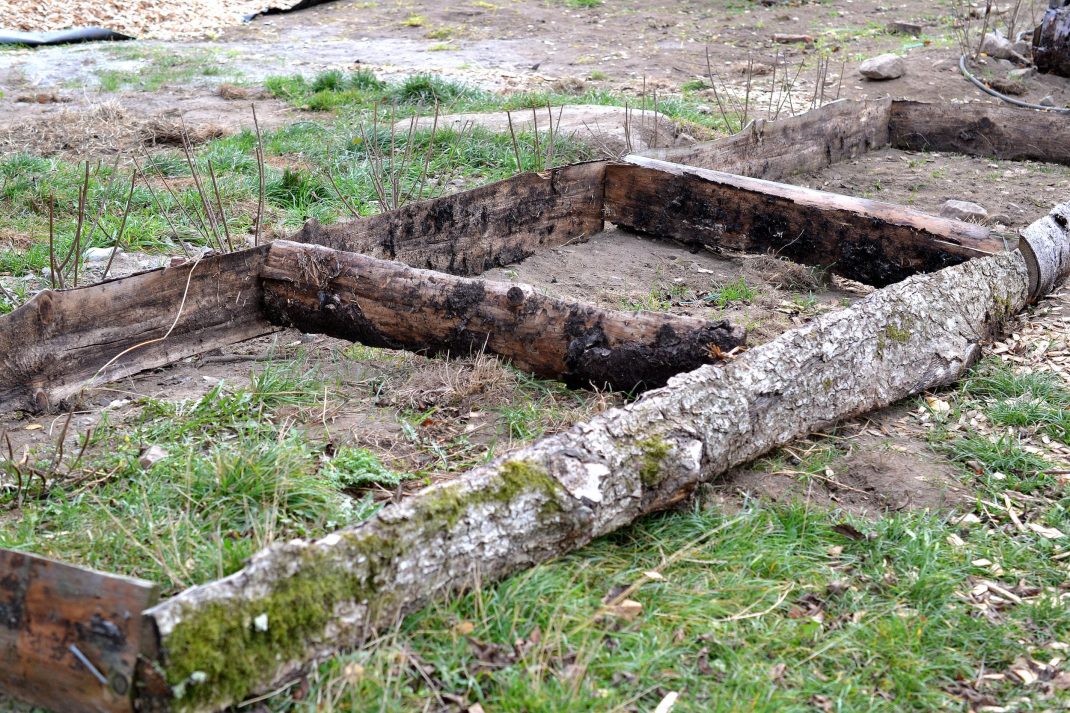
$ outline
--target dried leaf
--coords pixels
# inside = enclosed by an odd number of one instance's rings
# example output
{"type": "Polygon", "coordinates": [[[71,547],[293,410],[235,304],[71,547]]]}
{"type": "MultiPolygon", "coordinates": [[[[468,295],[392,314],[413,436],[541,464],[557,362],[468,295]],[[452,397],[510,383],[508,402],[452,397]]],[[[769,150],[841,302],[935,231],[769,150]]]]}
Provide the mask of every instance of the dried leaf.
{"type": "Polygon", "coordinates": [[[670,713],[672,710],[679,696],[678,692],[674,691],[667,693],[654,710],[654,713],[670,713]]]}
{"type": "Polygon", "coordinates": [[[1044,526],[1036,523],[1028,523],[1027,527],[1034,532],[1047,539],[1061,539],[1065,534],[1056,528],[1044,526]]]}
{"type": "Polygon", "coordinates": [[[619,604],[612,606],[606,608],[607,613],[611,615],[628,621],[632,621],[642,613],[642,603],[631,599],[624,599],[619,604]]]}
{"type": "Polygon", "coordinates": [[[461,636],[466,636],[472,633],[475,629],[475,624],[470,621],[460,621],[453,628],[454,633],[461,636]]]}

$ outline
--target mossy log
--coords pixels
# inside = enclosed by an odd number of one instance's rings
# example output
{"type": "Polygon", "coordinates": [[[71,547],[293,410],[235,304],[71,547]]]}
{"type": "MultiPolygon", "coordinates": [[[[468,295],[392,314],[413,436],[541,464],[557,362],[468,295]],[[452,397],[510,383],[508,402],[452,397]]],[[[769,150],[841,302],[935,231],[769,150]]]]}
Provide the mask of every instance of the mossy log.
{"type": "Polygon", "coordinates": [[[680,502],[700,483],[803,435],[911,395],[955,381],[979,357],[982,341],[1001,329],[1008,317],[1066,277],[1070,246],[1068,203],[1023,233],[1031,253],[1014,251],[973,260],[879,290],[847,309],[828,313],[736,358],[684,374],[629,405],[508,454],[449,483],[432,486],[364,522],[315,541],[293,541],[260,551],[243,570],[217,582],[190,589],[145,613],[159,638],[160,667],[184,707],[216,708],[273,688],[316,660],[361,644],[378,630],[432,599],[487,583],[576,548],[643,515],[680,502]]]}
{"type": "Polygon", "coordinates": [[[273,323],[359,342],[371,346],[404,349],[421,353],[463,355],[485,351],[505,357],[522,370],[581,386],[609,387],[627,391],[661,386],[673,375],[717,360],[717,355],[743,345],[746,331],[727,322],[648,312],[628,313],[600,309],[590,305],[547,297],[526,285],[463,278],[318,246],[276,240],[261,270],[265,314],[273,323]]]}

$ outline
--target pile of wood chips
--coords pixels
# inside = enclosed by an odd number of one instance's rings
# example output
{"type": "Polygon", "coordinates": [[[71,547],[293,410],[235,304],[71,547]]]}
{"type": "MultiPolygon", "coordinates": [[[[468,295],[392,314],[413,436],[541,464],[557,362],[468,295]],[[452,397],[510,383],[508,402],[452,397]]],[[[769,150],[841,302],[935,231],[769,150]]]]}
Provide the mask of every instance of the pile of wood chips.
{"type": "Polygon", "coordinates": [[[38,0],[31,2],[24,0],[0,0],[0,29],[27,31],[46,31],[88,26],[98,26],[140,38],[168,39],[209,35],[226,27],[240,24],[244,17],[263,10],[269,5],[280,8],[292,7],[298,0],[38,0]]]}

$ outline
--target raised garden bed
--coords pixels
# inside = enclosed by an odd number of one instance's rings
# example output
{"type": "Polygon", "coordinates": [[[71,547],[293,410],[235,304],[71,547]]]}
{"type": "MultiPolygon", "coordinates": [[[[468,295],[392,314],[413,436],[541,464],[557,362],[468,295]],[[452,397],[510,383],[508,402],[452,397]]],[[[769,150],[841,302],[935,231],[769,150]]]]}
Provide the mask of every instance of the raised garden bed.
{"type": "Polygon", "coordinates": [[[545,377],[628,390],[667,387],[408,498],[366,521],[312,542],[296,541],[264,549],[241,571],[157,603],[154,585],[7,550],[0,558],[0,689],[40,705],[66,710],[215,709],[270,689],[316,660],[364,642],[379,628],[428,601],[532,565],[685,498],[698,483],[816,429],[955,379],[978,357],[980,340],[999,330],[1008,316],[1049,291],[1070,269],[1069,206],[1063,204],[1025,229],[1020,252],[1013,236],[891,205],[772,182],[886,145],[1069,162],[1070,129],[1046,116],[1007,110],[888,102],[840,103],[783,122],[755,125],[724,141],[615,163],[590,163],[529,175],[342,226],[307,225],[294,242],[286,241],[69,291],[45,292],[0,322],[0,404],[4,409],[55,410],[91,386],[287,326],[430,354],[490,351],[545,377]],[[831,300],[849,303],[800,325],[785,324],[746,344],[743,323],[710,316],[701,300],[679,299],[662,313],[620,311],[572,299],[549,283],[536,288],[472,278],[552,250],[635,240],[620,228],[675,242],[714,261],[740,254],[790,260],[837,276],[831,300]]]}

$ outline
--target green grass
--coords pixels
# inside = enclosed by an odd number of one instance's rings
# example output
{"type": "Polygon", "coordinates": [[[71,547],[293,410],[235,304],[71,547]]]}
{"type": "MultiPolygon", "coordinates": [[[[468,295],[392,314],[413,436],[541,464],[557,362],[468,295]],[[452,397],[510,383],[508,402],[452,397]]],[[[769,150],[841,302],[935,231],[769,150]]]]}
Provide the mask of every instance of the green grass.
{"type": "Polygon", "coordinates": [[[187,86],[192,83],[202,82],[207,78],[236,80],[241,77],[241,71],[229,69],[225,66],[226,53],[206,50],[190,51],[177,51],[170,49],[133,46],[111,48],[110,53],[121,59],[142,61],[143,65],[135,69],[104,69],[96,72],[99,91],[112,92],[127,88],[142,91],[157,91],[165,86],[176,85],[187,86]]]}
{"type": "Polygon", "coordinates": [[[723,285],[711,292],[711,294],[703,299],[722,309],[737,303],[745,304],[750,302],[757,294],[755,290],[747,284],[744,277],[740,276],[737,280],[723,285]]]}
{"type": "MultiPolygon", "coordinates": [[[[399,83],[380,83],[357,82],[352,78],[358,75],[368,77],[367,71],[346,77],[336,72],[329,72],[310,79],[300,75],[270,77],[266,81],[267,89],[277,97],[305,110],[342,112],[367,116],[377,104],[386,114],[393,110],[395,118],[405,118],[413,114],[426,115],[433,113],[436,100],[443,112],[456,113],[527,109],[566,104],[593,104],[613,106],[628,106],[636,110],[653,110],[653,96],[639,98],[602,90],[592,90],[579,95],[562,94],[551,92],[529,92],[501,95],[428,75],[415,75],[399,83]],[[333,78],[325,84],[322,79],[328,74],[333,78]]],[[[699,111],[703,103],[689,97],[659,97],[657,109],[697,136],[710,136],[728,129],[722,117],[699,111]]],[[[589,76],[605,79],[609,76],[595,69],[589,76]]]]}
{"type": "MultiPolygon", "coordinates": [[[[732,516],[711,508],[648,518],[567,556],[412,616],[376,647],[332,660],[313,674],[306,696],[333,710],[416,711],[435,697],[493,710],[560,711],[652,710],[670,690],[681,694],[674,711],[884,710],[891,711],[965,710],[965,704],[954,692],[983,673],[1002,672],[1020,655],[1051,659],[1047,644],[1070,637],[1070,612],[1056,602],[1065,575],[1051,558],[1052,544],[1031,533],[1010,535],[981,527],[966,531],[938,517],[904,514],[855,525],[872,536],[855,540],[834,529],[844,516],[792,506],[751,506],[732,516]],[[1014,587],[1019,576],[1048,592],[988,619],[967,602],[978,568],[970,563],[981,556],[1002,562],[1004,586],[1014,587]],[[638,614],[632,619],[605,611],[605,601],[635,582],[638,614]],[[966,542],[959,548],[947,540],[953,533],[966,542]]],[[[1007,681],[987,683],[997,701],[1031,693],[1007,681]]],[[[304,709],[284,693],[270,702],[274,710],[304,709]]],[[[1033,692],[1034,702],[1054,705],[1066,695],[1033,692]]]]}
{"type": "MultiPolygon", "coordinates": [[[[395,84],[386,84],[366,70],[352,73],[328,72],[309,80],[268,81],[274,92],[332,106],[360,95],[363,109],[350,108],[340,116],[324,116],[322,121],[304,121],[263,133],[264,149],[269,158],[281,158],[284,167],[266,166],[266,224],[282,234],[297,228],[311,216],[326,224],[351,216],[339,193],[363,216],[392,206],[392,194],[382,206],[375,189],[375,167],[364,137],[377,143],[386,170],[397,173],[401,197],[424,198],[438,195],[451,180],[461,177],[469,187],[506,178],[518,170],[512,137],[478,129],[462,132],[440,129],[433,138],[429,128],[417,130],[410,138],[406,128],[390,139],[386,109],[381,109],[379,132],[372,132],[371,106],[389,96],[397,120],[433,110],[434,103],[472,101],[480,92],[430,76],[416,76],[395,84]],[[426,178],[422,178],[424,155],[428,156],[426,178]],[[416,159],[402,161],[407,152],[416,159]]],[[[0,221],[34,240],[30,248],[0,251],[0,274],[22,275],[38,272],[49,264],[47,245],[50,195],[55,195],[55,229],[57,250],[63,255],[72,243],[77,223],[78,194],[84,177],[81,164],[17,153],[0,157],[0,221]]],[[[202,247],[210,242],[197,215],[204,212],[184,154],[167,149],[138,160],[153,189],[142,178],[135,189],[123,235],[124,249],[172,254],[183,252],[180,243],[202,247]]],[[[247,131],[196,147],[196,169],[206,183],[209,161],[216,174],[231,235],[246,235],[254,222],[259,187],[254,133],[247,131]]],[[[122,163],[117,169],[107,164],[92,167],[87,214],[101,210],[102,219],[83,240],[83,247],[104,247],[114,244],[123,211],[132,167],[122,163]]],[[[545,169],[549,136],[544,130],[539,136],[540,152],[536,154],[534,134],[520,131],[517,136],[521,170],[545,169]]],[[[595,151],[568,137],[554,136],[554,165],[592,159],[595,151]]]]}
{"type": "MultiPolygon", "coordinates": [[[[83,459],[76,460],[70,448],[58,467],[49,468],[53,455],[46,450],[35,454],[40,469],[50,473],[47,482],[29,481],[21,493],[11,489],[0,492],[0,506],[21,502],[19,519],[0,530],[0,546],[35,552],[107,571],[120,572],[158,582],[168,591],[217,578],[239,569],[248,557],[276,539],[317,536],[370,515],[376,509],[369,500],[342,494],[367,484],[401,479],[367,457],[358,473],[356,452],[343,451],[341,464],[334,461],[321,472],[320,448],[274,413],[283,406],[314,406],[324,387],[312,377],[292,375],[303,366],[299,363],[271,367],[255,374],[247,387],[234,389],[216,386],[200,399],[184,402],[141,400],[138,416],[130,423],[110,423],[107,417],[90,435],[83,459]],[[154,445],[164,448],[167,456],[145,468],[139,462],[140,453],[154,445]]],[[[8,477],[16,475],[10,462],[3,461],[8,477]]]]}

